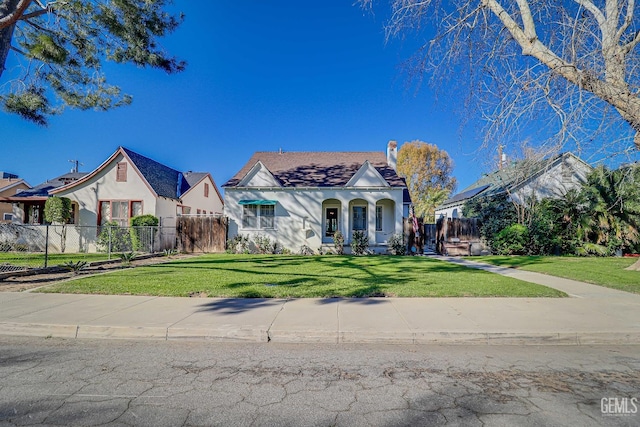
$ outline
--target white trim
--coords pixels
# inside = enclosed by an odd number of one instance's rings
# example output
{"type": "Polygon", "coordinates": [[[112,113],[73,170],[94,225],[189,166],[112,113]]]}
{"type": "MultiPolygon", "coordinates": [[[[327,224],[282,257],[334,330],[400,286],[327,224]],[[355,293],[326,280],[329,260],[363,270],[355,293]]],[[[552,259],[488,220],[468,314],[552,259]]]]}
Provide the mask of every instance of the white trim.
{"type": "Polygon", "coordinates": [[[367,174],[373,174],[373,176],[383,184],[382,186],[373,188],[390,188],[390,185],[375,168],[371,164],[367,159],[359,169],[345,185],[345,187],[352,187],[360,189],[361,188],[367,188],[371,186],[360,187],[356,185],[359,180],[367,174]]]}
{"type": "MultiPolygon", "coordinates": [[[[245,175],[240,181],[237,188],[242,186],[246,186],[243,188],[249,188],[256,189],[259,187],[247,187],[247,185],[251,180],[253,178],[261,171],[267,172],[268,176],[276,186],[279,182],[275,177],[261,161],[258,161],[245,175]]],[[[282,188],[281,186],[279,187],[272,187],[275,188],[282,188]]]]}

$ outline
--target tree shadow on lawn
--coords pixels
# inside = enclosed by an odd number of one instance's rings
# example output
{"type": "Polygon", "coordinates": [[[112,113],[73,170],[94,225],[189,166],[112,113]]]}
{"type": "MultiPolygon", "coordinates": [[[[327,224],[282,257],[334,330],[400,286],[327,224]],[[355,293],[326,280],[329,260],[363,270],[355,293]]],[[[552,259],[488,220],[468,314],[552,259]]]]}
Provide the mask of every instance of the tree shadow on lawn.
{"type": "Polygon", "coordinates": [[[352,283],[342,284],[335,284],[331,278],[317,276],[313,278],[301,277],[285,280],[273,281],[273,283],[252,283],[240,282],[227,284],[218,288],[222,294],[226,290],[240,298],[284,298],[288,299],[301,298],[364,298],[394,296],[388,294],[388,287],[395,284],[388,281],[373,284],[367,279],[351,279],[352,283]]]}
{"type": "MultiPolygon", "coordinates": [[[[443,273],[447,274],[463,272],[474,275],[491,273],[456,264],[439,261],[419,260],[406,263],[406,267],[392,260],[384,260],[384,264],[391,264],[394,268],[386,268],[377,263],[368,266],[353,258],[343,259],[324,259],[322,268],[308,269],[301,268],[285,269],[286,264],[280,269],[238,268],[234,265],[212,265],[207,269],[234,274],[243,274],[242,279],[221,285],[215,289],[211,289],[212,293],[224,294],[225,289],[231,290],[234,296],[245,298],[267,298],[312,297],[316,298],[333,297],[376,297],[395,296],[392,290],[389,294],[388,287],[409,284],[419,283],[425,286],[436,284],[444,279],[443,273]],[[353,285],[335,284],[341,279],[351,281],[353,285]],[[297,289],[293,294],[286,293],[286,289],[297,289]],[[307,288],[308,291],[298,291],[299,288],[307,288]]],[[[161,271],[168,268],[181,270],[183,266],[154,265],[147,267],[146,273],[156,276],[173,274],[174,271],[161,271]]],[[[199,282],[194,284],[193,292],[198,291],[197,287],[202,287],[201,291],[207,294],[206,283],[199,282]]],[[[191,267],[185,267],[188,271],[191,267]]]]}
{"type": "Polygon", "coordinates": [[[265,255],[217,254],[211,255],[203,255],[198,257],[182,260],[178,260],[162,264],[169,266],[178,266],[186,268],[206,268],[211,265],[236,263],[245,264],[258,264],[263,267],[278,267],[282,265],[296,265],[305,264],[309,261],[319,257],[303,256],[273,255],[265,255]]]}
{"type": "Polygon", "coordinates": [[[310,275],[309,271],[317,269],[324,275],[330,274],[332,268],[338,270],[356,271],[374,277],[391,274],[401,274],[406,271],[411,273],[411,269],[424,269],[426,273],[448,272],[447,273],[468,271],[472,269],[461,265],[443,261],[425,258],[389,256],[381,256],[361,257],[344,255],[340,256],[302,256],[284,257],[280,255],[274,255],[269,258],[261,259],[241,259],[237,260],[223,259],[215,259],[195,261],[190,260],[181,262],[151,265],[147,268],[156,269],[174,268],[179,269],[212,269],[251,274],[269,274],[310,275]],[[252,267],[244,265],[238,266],[237,262],[242,263],[259,264],[252,267]],[[307,269],[294,268],[290,273],[291,267],[311,266],[307,269]]]}

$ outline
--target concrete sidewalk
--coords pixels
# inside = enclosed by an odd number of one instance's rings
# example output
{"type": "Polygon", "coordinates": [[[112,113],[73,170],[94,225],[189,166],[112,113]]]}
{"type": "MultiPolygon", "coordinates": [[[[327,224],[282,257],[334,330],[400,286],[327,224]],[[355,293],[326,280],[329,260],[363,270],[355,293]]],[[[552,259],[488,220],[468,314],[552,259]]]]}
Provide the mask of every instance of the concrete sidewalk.
{"type": "MultiPolygon", "coordinates": [[[[539,273],[526,271],[513,268],[501,267],[489,264],[477,262],[457,257],[433,255],[431,258],[440,260],[486,271],[556,289],[566,293],[571,297],[584,298],[596,298],[600,299],[617,298],[629,298],[640,302],[640,295],[577,281],[539,273]]],[[[640,280],[640,272],[638,275],[640,280]]]]}
{"type": "Polygon", "coordinates": [[[492,344],[560,344],[573,345],[596,344],[640,344],[640,295],[633,294],[550,276],[475,263],[457,258],[439,257],[444,260],[490,271],[562,290],[569,294],[570,298],[406,298],[250,299],[186,298],[18,293],[0,293],[0,334],[74,338],[105,338],[230,340],[266,342],[371,343],[427,344],[434,343],[492,344]]]}

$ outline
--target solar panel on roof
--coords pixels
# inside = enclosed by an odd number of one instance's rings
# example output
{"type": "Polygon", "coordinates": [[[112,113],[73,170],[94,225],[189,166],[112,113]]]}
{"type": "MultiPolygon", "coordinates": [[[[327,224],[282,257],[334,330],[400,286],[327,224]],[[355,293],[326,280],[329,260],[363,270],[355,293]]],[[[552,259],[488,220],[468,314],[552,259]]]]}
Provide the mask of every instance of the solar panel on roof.
{"type": "Polygon", "coordinates": [[[455,195],[450,199],[445,202],[446,203],[450,203],[462,200],[465,200],[473,197],[490,187],[490,185],[486,185],[478,187],[477,187],[455,195]]]}

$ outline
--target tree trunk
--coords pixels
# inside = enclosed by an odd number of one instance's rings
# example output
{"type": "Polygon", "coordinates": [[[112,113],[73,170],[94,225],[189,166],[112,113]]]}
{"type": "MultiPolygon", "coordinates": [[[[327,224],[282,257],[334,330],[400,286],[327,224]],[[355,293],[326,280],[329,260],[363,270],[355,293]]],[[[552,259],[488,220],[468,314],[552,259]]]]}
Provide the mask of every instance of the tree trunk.
{"type": "Polygon", "coordinates": [[[11,47],[11,43],[15,26],[15,22],[20,18],[28,6],[31,2],[31,0],[0,0],[0,79],[5,68],[6,58],[11,47]]]}
{"type": "Polygon", "coordinates": [[[14,29],[16,25],[10,25],[0,30],[0,77],[1,79],[4,70],[7,56],[11,47],[11,42],[14,29]]]}

